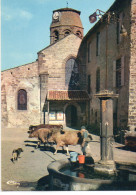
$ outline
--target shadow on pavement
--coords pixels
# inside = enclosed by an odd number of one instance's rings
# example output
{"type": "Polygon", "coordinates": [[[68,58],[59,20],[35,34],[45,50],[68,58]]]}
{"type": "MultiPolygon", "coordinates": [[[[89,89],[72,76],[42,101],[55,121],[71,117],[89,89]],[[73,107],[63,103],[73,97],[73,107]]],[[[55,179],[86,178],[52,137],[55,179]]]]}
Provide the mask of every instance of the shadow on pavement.
{"type": "Polygon", "coordinates": [[[136,152],[136,148],[132,148],[127,146],[120,146],[122,147],[117,147],[115,148],[127,151],[136,152]]]}
{"type": "MultiPolygon", "coordinates": [[[[39,149],[41,151],[49,151],[53,153],[55,152],[55,148],[52,146],[48,146],[40,145],[40,147],[39,145],[37,149],[39,149]]],[[[36,146],[36,145],[32,143],[37,143],[37,141],[24,141],[26,144],[27,142],[29,143],[24,145],[27,147],[30,147],[35,148],[36,146]]],[[[61,149],[57,151],[57,153],[64,154],[66,154],[67,153],[65,149],[63,149],[65,150],[61,149]]],[[[72,152],[70,149],[69,152],[72,152]]],[[[30,151],[33,152],[35,151],[30,151]]]]}
{"type": "Polygon", "coordinates": [[[18,182],[20,183],[19,187],[24,188],[31,188],[31,191],[47,191],[45,190],[49,191],[49,175],[45,176],[41,178],[37,181],[35,182],[22,181],[18,182]]]}
{"type": "Polygon", "coordinates": [[[37,183],[36,190],[38,191],[47,190],[48,192],[49,188],[49,186],[50,178],[48,174],[47,176],[45,176],[39,179],[37,183]]]}

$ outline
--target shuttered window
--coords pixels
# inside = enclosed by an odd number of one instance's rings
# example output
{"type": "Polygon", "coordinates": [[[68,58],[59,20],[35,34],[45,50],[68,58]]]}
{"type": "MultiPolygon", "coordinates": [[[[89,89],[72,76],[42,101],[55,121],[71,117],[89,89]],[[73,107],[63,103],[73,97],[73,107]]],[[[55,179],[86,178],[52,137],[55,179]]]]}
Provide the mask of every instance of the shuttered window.
{"type": "Polygon", "coordinates": [[[88,89],[88,94],[92,93],[91,92],[91,75],[88,75],[88,87],[87,85],[88,89]]]}
{"type": "Polygon", "coordinates": [[[119,44],[121,40],[120,32],[123,18],[123,12],[122,12],[116,17],[118,18],[117,27],[117,44],[119,44]]]}
{"type": "Polygon", "coordinates": [[[99,56],[100,54],[100,32],[97,32],[96,37],[96,56],[99,56]]]}
{"type": "Polygon", "coordinates": [[[120,58],[113,62],[113,87],[116,88],[114,87],[118,88],[124,85],[124,56],[120,58]]]}
{"type": "Polygon", "coordinates": [[[117,60],[116,61],[116,86],[117,88],[121,86],[121,58],[117,60]]]}
{"type": "Polygon", "coordinates": [[[100,90],[100,69],[98,68],[96,72],[96,92],[99,92],[100,90]]]}

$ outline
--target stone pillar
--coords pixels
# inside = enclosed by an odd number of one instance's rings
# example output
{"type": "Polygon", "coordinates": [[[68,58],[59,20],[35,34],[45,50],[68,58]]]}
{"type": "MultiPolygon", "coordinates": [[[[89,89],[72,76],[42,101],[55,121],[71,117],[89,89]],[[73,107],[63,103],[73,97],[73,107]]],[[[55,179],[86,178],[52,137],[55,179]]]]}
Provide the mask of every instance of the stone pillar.
{"type": "Polygon", "coordinates": [[[115,169],[115,165],[114,162],[112,145],[113,139],[113,98],[119,97],[118,96],[117,94],[113,94],[113,92],[110,92],[107,90],[101,92],[99,92],[101,93],[94,95],[100,99],[100,117],[101,121],[100,128],[100,147],[101,155],[100,153],[101,158],[99,162],[96,166],[96,170],[110,173],[114,173],[115,169]]]}
{"type": "Polygon", "coordinates": [[[113,159],[113,153],[111,145],[112,144],[113,136],[113,100],[110,98],[100,98],[100,104],[101,122],[100,135],[101,145],[101,163],[112,163],[113,159]]]}

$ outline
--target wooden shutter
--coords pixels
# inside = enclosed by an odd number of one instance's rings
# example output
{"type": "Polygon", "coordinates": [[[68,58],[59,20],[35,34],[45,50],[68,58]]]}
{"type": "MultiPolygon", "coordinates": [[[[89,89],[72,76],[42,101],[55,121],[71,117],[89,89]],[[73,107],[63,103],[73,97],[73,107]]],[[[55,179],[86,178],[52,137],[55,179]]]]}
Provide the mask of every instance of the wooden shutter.
{"type": "Polygon", "coordinates": [[[125,85],[124,84],[124,57],[125,56],[121,57],[121,86],[125,85]]]}
{"type": "Polygon", "coordinates": [[[117,87],[116,86],[116,60],[114,60],[113,63],[113,88],[117,87]]]}

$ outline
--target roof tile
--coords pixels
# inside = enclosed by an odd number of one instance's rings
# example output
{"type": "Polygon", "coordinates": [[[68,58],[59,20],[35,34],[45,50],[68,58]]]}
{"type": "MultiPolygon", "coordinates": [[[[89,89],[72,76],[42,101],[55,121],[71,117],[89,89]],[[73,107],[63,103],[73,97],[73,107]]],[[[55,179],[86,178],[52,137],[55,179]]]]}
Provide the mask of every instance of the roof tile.
{"type": "Polygon", "coordinates": [[[89,100],[89,96],[87,92],[86,91],[74,90],[69,91],[65,90],[66,91],[48,91],[47,101],[48,100],[78,100],[82,101],[85,100],[89,100]]]}

